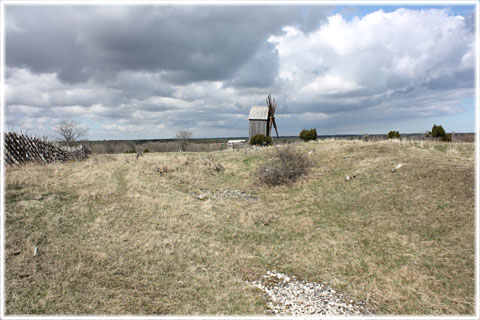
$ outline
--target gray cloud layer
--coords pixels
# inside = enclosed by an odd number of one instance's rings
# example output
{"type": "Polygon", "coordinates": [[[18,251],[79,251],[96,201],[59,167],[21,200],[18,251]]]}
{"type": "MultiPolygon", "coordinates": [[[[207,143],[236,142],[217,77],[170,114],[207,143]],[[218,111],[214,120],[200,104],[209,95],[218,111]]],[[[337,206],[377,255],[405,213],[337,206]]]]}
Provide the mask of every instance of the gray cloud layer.
{"type": "Polygon", "coordinates": [[[255,56],[260,47],[267,51],[265,41],[271,34],[280,34],[283,25],[298,25],[307,31],[325,18],[328,8],[318,7],[305,14],[300,7],[272,7],[172,6],[91,7],[79,6],[57,7],[46,6],[28,7],[8,7],[7,13],[18,25],[21,30],[6,32],[6,63],[12,67],[26,67],[35,72],[56,72],[61,80],[69,83],[82,82],[94,76],[110,78],[112,73],[123,71],[145,71],[152,72],[165,71],[167,80],[177,84],[182,84],[194,81],[215,81],[228,79],[246,62],[257,63],[255,56]]]}

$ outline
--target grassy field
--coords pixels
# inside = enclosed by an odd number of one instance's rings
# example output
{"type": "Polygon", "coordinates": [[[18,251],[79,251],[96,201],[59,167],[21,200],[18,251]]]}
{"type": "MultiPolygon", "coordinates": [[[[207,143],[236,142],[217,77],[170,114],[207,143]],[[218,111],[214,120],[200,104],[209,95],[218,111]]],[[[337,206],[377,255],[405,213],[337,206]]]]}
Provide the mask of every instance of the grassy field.
{"type": "Polygon", "coordinates": [[[373,142],[328,140],[294,145],[297,150],[308,155],[316,164],[309,175],[293,185],[271,188],[257,183],[252,172],[275,152],[274,146],[255,151],[196,153],[149,153],[135,161],[135,154],[94,155],[84,162],[61,164],[37,165],[6,169],[5,230],[6,314],[264,314],[266,305],[262,292],[245,282],[258,279],[268,270],[276,270],[310,282],[322,280],[352,299],[365,301],[373,314],[474,314],[474,297],[474,143],[450,144],[434,142],[373,142]],[[201,201],[197,195],[221,193],[226,190],[240,190],[258,198],[259,202],[230,197],[206,197],[201,201]],[[345,175],[356,175],[352,181],[345,182],[345,175]],[[39,247],[38,255],[33,255],[34,247],[39,247]],[[400,162],[404,166],[391,172],[400,162]]]}

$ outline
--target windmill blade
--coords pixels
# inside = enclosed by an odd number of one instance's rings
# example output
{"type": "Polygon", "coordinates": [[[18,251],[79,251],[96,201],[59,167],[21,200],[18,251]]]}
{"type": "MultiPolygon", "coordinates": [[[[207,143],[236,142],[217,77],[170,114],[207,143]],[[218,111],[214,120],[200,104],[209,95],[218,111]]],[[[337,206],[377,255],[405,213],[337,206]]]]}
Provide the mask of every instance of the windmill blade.
{"type": "MultiPolygon", "coordinates": [[[[272,95],[270,93],[267,98],[267,105],[269,108],[273,107],[272,99],[272,95]]],[[[273,100],[275,100],[274,98],[273,100]]]]}
{"type": "Polygon", "coordinates": [[[278,132],[275,121],[274,114],[276,110],[277,104],[275,98],[272,99],[270,94],[269,94],[266,100],[267,105],[269,110],[268,121],[268,128],[267,126],[268,133],[267,131],[268,136],[271,136],[271,132],[272,122],[274,127],[278,138],[278,132]]]}
{"type": "Polygon", "coordinates": [[[275,113],[277,105],[276,99],[274,97],[272,101],[271,95],[270,94],[267,98],[267,106],[268,106],[270,111],[273,117],[274,112],[275,113]]]}
{"type": "Polygon", "coordinates": [[[274,127],[276,132],[277,138],[279,138],[278,132],[275,120],[274,116],[272,120],[273,124],[274,127]]]}

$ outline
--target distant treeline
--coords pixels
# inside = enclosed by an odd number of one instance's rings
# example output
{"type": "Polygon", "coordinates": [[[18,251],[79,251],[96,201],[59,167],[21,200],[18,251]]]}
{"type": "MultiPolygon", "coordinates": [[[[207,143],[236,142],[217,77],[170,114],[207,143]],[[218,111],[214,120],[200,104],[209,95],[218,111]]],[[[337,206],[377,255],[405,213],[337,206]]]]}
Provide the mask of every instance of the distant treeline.
{"type": "MultiPolygon", "coordinates": [[[[141,139],[137,140],[115,140],[93,141],[81,142],[88,146],[93,152],[98,154],[109,153],[136,153],[137,151],[146,152],[177,152],[181,149],[180,145],[176,139],[141,139]]],[[[217,151],[227,149],[227,140],[239,140],[241,139],[248,140],[248,137],[228,137],[226,138],[194,138],[190,139],[187,147],[187,152],[200,152],[217,151]]],[[[354,140],[377,141],[386,140],[387,134],[364,134],[362,135],[319,135],[317,140],[333,139],[354,140]]],[[[474,133],[456,133],[452,135],[452,142],[474,142],[474,133]]],[[[283,137],[273,139],[274,144],[288,144],[303,141],[297,136],[281,136],[283,137]]],[[[426,137],[425,134],[405,134],[401,133],[402,139],[414,141],[429,140],[435,140],[435,138],[426,137]]]]}

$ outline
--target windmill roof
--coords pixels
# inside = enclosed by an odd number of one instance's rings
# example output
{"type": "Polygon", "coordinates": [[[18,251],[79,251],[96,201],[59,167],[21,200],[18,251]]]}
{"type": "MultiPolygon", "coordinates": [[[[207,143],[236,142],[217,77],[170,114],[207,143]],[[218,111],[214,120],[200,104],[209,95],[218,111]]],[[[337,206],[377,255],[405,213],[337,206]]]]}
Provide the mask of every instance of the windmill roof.
{"type": "Polygon", "coordinates": [[[268,118],[268,114],[269,110],[268,107],[260,106],[253,106],[250,110],[249,116],[249,120],[267,120],[268,118]]]}

